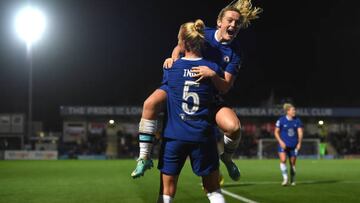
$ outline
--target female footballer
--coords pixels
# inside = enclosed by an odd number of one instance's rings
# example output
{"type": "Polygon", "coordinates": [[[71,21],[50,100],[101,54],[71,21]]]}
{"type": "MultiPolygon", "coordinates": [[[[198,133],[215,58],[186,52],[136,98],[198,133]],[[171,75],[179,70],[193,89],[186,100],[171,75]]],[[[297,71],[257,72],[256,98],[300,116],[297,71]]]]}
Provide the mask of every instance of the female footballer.
{"type": "MultiPolygon", "coordinates": [[[[251,0],[236,0],[221,10],[218,16],[216,29],[210,28],[205,29],[206,48],[203,52],[204,57],[218,64],[224,72],[221,76],[225,82],[220,83],[217,88],[219,91],[215,104],[215,120],[217,125],[224,133],[224,153],[221,154],[221,159],[225,164],[229,174],[233,180],[239,180],[240,176],[240,171],[231,159],[240,141],[240,122],[235,112],[229,106],[225,105],[219,93],[225,94],[231,88],[235,80],[239,70],[240,58],[240,52],[238,44],[234,40],[241,28],[245,28],[249,25],[251,20],[258,18],[258,14],[261,12],[261,8],[253,8],[251,4],[251,0]]],[[[167,86],[163,85],[152,93],[145,101],[143,107],[143,111],[141,120],[139,124],[139,140],[140,152],[137,167],[132,174],[133,178],[143,175],[145,171],[152,166],[152,162],[150,158],[152,143],[157,126],[157,117],[160,110],[166,100],[167,94],[167,86]]],[[[164,62],[164,68],[170,68],[174,62],[179,58],[182,48],[178,45],[174,50],[171,57],[164,62]]],[[[205,66],[201,66],[192,68],[192,72],[201,79],[207,76],[208,72],[210,72],[210,68],[205,66]]]]}
{"type": "Polygon", "coordinates": [[[160,190],[158,203],[170,203],[175,196],[179,175],[186,160],[189,156],[193,172],[197,175],[202,177],[203,186],[208,198],[211,203],[221,203],[225,202],[223,195],[221,194],[219,182],[219,160],[216,145],[216,138],[213,129],[213,123],[211,117],[211,107],[214,97],[215,86],[221,84],[220,77],[216,75],[222,73],[219,67],[215,63],[202,59],[201,50],[205,42],[204,30],[204,24],[200,19],[194,22],[189,22],[181,25],[178,36],[178,44],[184,55],[174,63],[171,69],[165,70],[167,89],[167,105],[166,122],[164,130],[158,167],[160,171],[160,190]],[[207,78],[197,82],[197,75],[190,70],[195,66],[207,66],[211,70],[206,73],[207,78]]]}
{"type": "Polygon", "coordinates": [[[286,186],[289,183],[287,171],[286,162],[287,157],[289,157],[290,163],[290,184],[294,186],[295,184],[295,176],[296,172],[295,168],[296,160],[298,152],[301,148],[302,141],[303,137],[303,125],[300,119],[296,115],[296,108],[291,104],[287,103],[283,105],[284,112],[285,110],[285,115],[279,118],[276,123],[276,127],[274,133],[275,137],[278,142],[278,153],[280,161],[280,168],[283,178],[282,186],[286,186]]]}

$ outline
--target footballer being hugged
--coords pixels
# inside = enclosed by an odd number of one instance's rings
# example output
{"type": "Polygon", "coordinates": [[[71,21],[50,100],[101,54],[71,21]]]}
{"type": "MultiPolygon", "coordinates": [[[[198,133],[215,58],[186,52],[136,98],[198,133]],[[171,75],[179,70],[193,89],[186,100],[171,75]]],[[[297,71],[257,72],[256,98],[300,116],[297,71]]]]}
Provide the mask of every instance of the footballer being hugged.
{"type": "Polygon", "coordinates": [[[212,113],[210,108],[215,96],[215,88],[224,81],[220,76],[222,72],[218,65],[202,58],[201,51],[205,42],[204,31],[204,23],[200,19],[193,22],[189,22],[181,25],[178,37],[178,43],[185,55],[174,63],[172,68],[164,71],[167,88],[167,112],[165,119],[164,128],[158,167],[161,173],[160,180],[160,194],[158,199],[158,203],[171,203],[176,193],[178,179],[187,157],[189,157],[193,171],[197,176],[202,176],[203,186],[210,203],[224,203],[225,201],[220,189],[219,181],[219,159],[216,144],[216,138],[213,130],[214,126],[213,122],[212,113]],[[192,71],[192,67],[205,66],[211,67],[206,72],[198,73],[192,71]]]}
{"type": "Polygon", "coordinates": [[[296,108],[291,104],[287,103],[283,105],[284,112],[285,110],[285,115],[281,117],[277,120],[274,135],[278,142],[278,151],[280,162],[280,168],[283,178],[282,186],[287,186],[289,182],[287,169],[286,162],[287,157],[289,157],[290,167],[290,184],[294,186],[295,184],[295,177],[296,171],[295,167],[297,155],[299,150],[300,150],[303,136],[303,125],[300,119],[296,115],[296,108]]]}

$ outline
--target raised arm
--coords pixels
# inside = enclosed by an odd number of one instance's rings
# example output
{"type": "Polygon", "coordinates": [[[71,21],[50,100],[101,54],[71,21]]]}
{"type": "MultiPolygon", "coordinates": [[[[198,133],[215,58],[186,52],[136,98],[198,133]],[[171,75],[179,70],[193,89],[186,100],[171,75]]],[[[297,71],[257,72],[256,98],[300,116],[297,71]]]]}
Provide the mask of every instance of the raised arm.
{"type": "Polygon", "coordinates": [[[171,57],[175,62],[178,58],[179,58],[181,53],[181,49],[179,45],[177,45],[173,50],[171,57]]]}
{"type": "Polygon", "coordinates": [[[181,52],[181,49],[179,45],[178,44],[175,48],[174,46],[173,52],[172,50],[171,58],[168,58],[164,61],[163,66],[165,68],[171,68],[173,64],[173,62],[177,60],[180,56],[181,52]]]}

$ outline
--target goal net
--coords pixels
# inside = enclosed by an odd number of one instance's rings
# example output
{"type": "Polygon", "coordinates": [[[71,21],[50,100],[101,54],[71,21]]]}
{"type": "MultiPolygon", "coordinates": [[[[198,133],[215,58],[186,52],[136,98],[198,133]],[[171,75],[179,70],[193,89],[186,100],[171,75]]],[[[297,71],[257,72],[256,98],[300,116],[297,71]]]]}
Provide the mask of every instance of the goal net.
{"type": "MultiPolygon", "coordinates": [[[[259,139],[258,148],[258,157],[259,159],[274,158],[278,158],[278,143],[276,139],[259,139]]],[[[318,139],[303,139],[301,148],[298,156],[304,158],[311,158],[318,159],[320,158],[319,149],[320,140],[318,139]]]]}

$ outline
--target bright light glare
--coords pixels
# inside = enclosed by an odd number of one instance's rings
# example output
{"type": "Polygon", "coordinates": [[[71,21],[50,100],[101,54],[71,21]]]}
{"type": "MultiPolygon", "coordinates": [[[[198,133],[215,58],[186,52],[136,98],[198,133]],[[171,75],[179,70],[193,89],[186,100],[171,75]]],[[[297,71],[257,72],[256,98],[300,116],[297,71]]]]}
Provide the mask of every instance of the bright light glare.
{"type": "Polygon", "coordinates": [[[322,120],[318,121],[319,126],[320,125],[323,125],[325,123],[323,122],[325,121],[322,120]]]}
{"type": "Polygon", "coordinates": [[[115,122],[114,120],[109,120],[109,124],[113,125],[115,122]]]}
{"type": "Polygon", "coordinates": [[[19,11],[16,16],[15,22],[15,26],[16,32],[22,40],[24,40],[28,46],[30,46],[35,42],[40,39],[40,38],[45,30],[46,24],[46,22],[45,17],[41,11],[35,8],[28,6],[19,11]]]}

